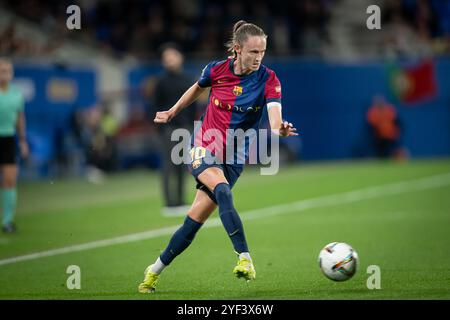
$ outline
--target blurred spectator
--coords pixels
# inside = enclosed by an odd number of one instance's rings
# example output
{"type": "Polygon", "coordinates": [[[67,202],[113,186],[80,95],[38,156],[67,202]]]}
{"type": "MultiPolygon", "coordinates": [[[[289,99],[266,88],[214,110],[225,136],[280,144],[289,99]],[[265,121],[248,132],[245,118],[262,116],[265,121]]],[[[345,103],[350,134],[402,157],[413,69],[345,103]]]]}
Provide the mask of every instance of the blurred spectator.
{"type": "Polygon", "coordinates": [[[117,135],[117,153],[119,158],[118,161],[121,169],[127,169],[137,167],[156,168],[158,165],[158,155],[155,146],[157,146],[159,141],[155,131],[156,129],[153,123],[149,119],[148,115],[143,106],[139,104],[129,106],[129,115],[127,120],[121,127],[117,135]]]}
{"type": "Polygon", "coordinates": [[[289,30],[287,22],[284,19],[278,18],[274,21],[274,24],[273,33],[278,35],[273,40],[273,48],[274,54],[279,55],[287,55],[290,53],[289,34],[289,30]]]}
{"type": "Polygon", "coordinates": [[[401,139],[401,132],[402,130],[401,123],[394,106],[385,101],[384,97],[380,96],[374,96],[372,105],[369,108],[366,115],[366,119],[369,126],[372,140],[376,153],[377,157],[382,158],[394,157],[397,159],[402,159],[406,157],[406,154],[400,143],[401,139]]]}
{"type": "MultiPolygon", "coordinates": [[[[93,0],[78,0],[74,3],[81,6],[82,18],[82,32],[69,32],[65,26],[66,8],[74,2],[70,0],[3,0],[2,4],[10,10],[38,24],[53,38],[57,39],[78,37],[82,41],[88,42],[107,52],[120,57],[130,54],[142,59],[150,59],[157,58],[157,48],[163,43],[171,41],[177,42],[183,51],[191,57],[209,58],[224,52],[223,45],[229,38],[228,30],[236,19],[245,19],[262,26],[272,40],[267,48],[269,54],[286,55],[291,54],[313,56],[320,55],[324,46],[331,42],[328,32],[329,23],[334,9],[339,7],[344,2],[335,0],[298,0],[282,1],[270,0],[258,1],[256,5],[246,0],[218,1],[195,0],[189,1],[173,0],[169,1],[155,0],[117,0],[113,1],[93,0]]],[[[450,54],[450,0],[390,0],[384,2],[382,7],[383,21],[383,30],[387,37],[384,43],[389,54],[395,54],[400,56],[429,54],[432,49],[438,54],[450,54]]],[[[0,52],[31,55],[44,54],[49,50],[54,50],[53,39],[43,46],[36,45],[33,40],[20,37],[11,37],[11,29],[4,30],[0,43],[0,52]]]]}
{"type": "MultiPolygon", "coordinates": [[[[161,143],[160,155],[161,155],[163,193],[166,207],[163,213],[170,215],[179,214],[186,215],[184,184],[186,169],[184,165],[175,165],[171,158],[171,152],[173,148],[178,142],[171,141],[171,135],[173,131],[178,128],[184,128],[192,131],[196,114],[195,105],[193,105],[184,110],[168,124],[157,126],[161,143]]],[[[161,61],[165,72],[157,81],[154,93],[154,112],[152,116],[159,110],[165,110],[173,106],[189,87],[194,83],[193,79],[184,73],[183,68],[184,56],[175,44],[170,43],[163,46],[161,52],[161,61]]]]}
{"type": "Polygon", "coordinates": [[[274,0],[260,1],[256,4],[246,1],[217,1],[195,0],[189,1],[173,0],[169,1],[155,0],[119,0],[111,1],[91,0],[93,1],[81,0],[76,1],[62,0],[56,2],[52,0],[4,0],[2,2],[6,8],[40,25],[49,34],[53,33],[56,38],[71,37],[90,42],[106,52],[115,54],[120,57],[126,54],[131,54],[143,59],[157,58],[157,48],[163,43],[172,41],[178,43],[182,50],[191,56],[200,57],[209,57],[224,52],[223,45],[229,38],[230,25],[240,18],[248,20],[262,26],[276,42],[268,48],[269,53],[284,54],[304,52],[318,52],[318,48],[326,38],[326,26],[330,13],[330,8],[336,2],[328,0],[301,0],[281,2],[274,0]],[[82,15],[82,32],[70,32],[65,28],[66,8],[74,3],[80,6],[82,15]]]}
{"type": "Polygon", "coordinates": [[[428,56],[432,54],[446,54],[450,53],[450,27],[446,26],[450,18],[450,1],[432,0],[393,0],[387,2],[382,11],[383,15],[383,25],[386,26],[386,34],[385,49],[389,56],[400,57],[407,57],[428,56]]]}
{"type": "Polygon", "coordinates": [[[60,39],[56,38],[51,38],[47,43],[43,44],[38,44],[28,37],[24,36],[20,36],[17,31],[16,25],[13,23],[9,23],[4,30],[0,30],[0,56],[13,56],[17,57],[28,56],[40,56],[54,52],[61,44],[60,39]]]}
{"type": "Polygon", "coordinates": [[[148,116],[143,107],[139,106],[133,106],[130,108],[128,120],[121,127],[118,133],[119,137],[125,136],[136,132],[140,133],[149,134],[154,133],[154,128],[153,123],[149,121],[148,116]]]}
{"type": "Polygon", "coordinates": [[[318,55],[323,44],[327,37],[326,28],[330,13],[326,1],[306,0],[297,2],[294,8],[295,17],[296,17],[295,21],[298,23],[297,27],[300,32],[297,32],[297,42],[302,54],[310,56],[318,55]]]}
{"type": "Polygon", "coordinates": [[[72,124],[74,132],[84,152],[87,166],[87,176],[88,180],[94,183],[101,183],[104,178],[104,172],[110,172],[116,169],[117,160],[116,143],[116,134],[119,128],[117,120],[112,115],[108,107],[102,108],[97,105],[87,110],[79,109],[74,112],[72,124]]]}

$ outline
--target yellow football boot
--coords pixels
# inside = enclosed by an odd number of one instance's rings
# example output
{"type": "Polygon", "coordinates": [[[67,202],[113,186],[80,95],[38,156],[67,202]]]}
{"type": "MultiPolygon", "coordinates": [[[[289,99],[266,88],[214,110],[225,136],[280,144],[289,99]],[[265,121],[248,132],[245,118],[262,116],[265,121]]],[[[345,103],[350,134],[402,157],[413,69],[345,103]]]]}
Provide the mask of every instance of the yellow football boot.
{"type": "Polygon", "coordinates": [[[238,278],[243,278],[247,281],[254,280],[256,277],[256,272],[252,262],[251,261],[243,257],[239,259],[239,260],[236,267],[234,268],[233,272],[236,276],[238,278]]]}
{"type": "Polygon", "coordinates": [[[155,292],[156,288],[156,284],[158,280],[159,276],[159,275],[152,272],[151,273],[151,269],[153,265],[149,265],[151,266],[147,267],[144,273],[145,275],[144,281],[139,285],[138,289],[140,293],[151,293],[155,292]]]}

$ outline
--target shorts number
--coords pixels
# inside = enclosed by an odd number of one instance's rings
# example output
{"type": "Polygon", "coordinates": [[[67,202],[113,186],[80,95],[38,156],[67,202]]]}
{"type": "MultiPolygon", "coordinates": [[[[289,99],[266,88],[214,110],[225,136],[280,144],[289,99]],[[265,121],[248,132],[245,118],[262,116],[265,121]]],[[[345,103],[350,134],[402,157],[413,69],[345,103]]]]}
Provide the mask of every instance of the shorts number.
{"type": "Polygon", "coordinates": [[[195,147],[190,150],[191,161],[197,160],[205,157],[206,153],[206,149],[202,147],[195,147]]]}

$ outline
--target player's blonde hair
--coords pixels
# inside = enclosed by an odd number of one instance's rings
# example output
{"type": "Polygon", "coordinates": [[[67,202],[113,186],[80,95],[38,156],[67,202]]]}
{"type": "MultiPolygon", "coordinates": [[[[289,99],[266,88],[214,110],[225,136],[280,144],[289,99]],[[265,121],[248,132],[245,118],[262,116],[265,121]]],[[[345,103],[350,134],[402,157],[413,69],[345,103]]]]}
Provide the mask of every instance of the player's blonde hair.
{"type": "Polygon", "coordinates": [[[227,50],[232,53],[232,58],[238,57],[234,48],[236,44],[242,46],[249,36],[260,36],[266,38],[268,37],[263,30],[255,24],[249,23],[244,20],[239,20],[241,21],[236,22],[233,27],[233,31],[231,39],[226,43],[227,50]]]}

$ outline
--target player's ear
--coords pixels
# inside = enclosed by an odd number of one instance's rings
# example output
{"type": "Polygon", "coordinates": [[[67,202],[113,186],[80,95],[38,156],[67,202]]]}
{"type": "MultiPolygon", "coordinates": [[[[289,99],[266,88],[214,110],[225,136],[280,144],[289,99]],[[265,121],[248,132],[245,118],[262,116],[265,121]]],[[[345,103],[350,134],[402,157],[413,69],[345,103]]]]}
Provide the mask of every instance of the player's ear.
{"type": "Polygon", "coordinates": [[[239,54],[240,54],[242,49],[240,45],[239,44],[235,44],[234,47],[234,51],[239,54]]]}

